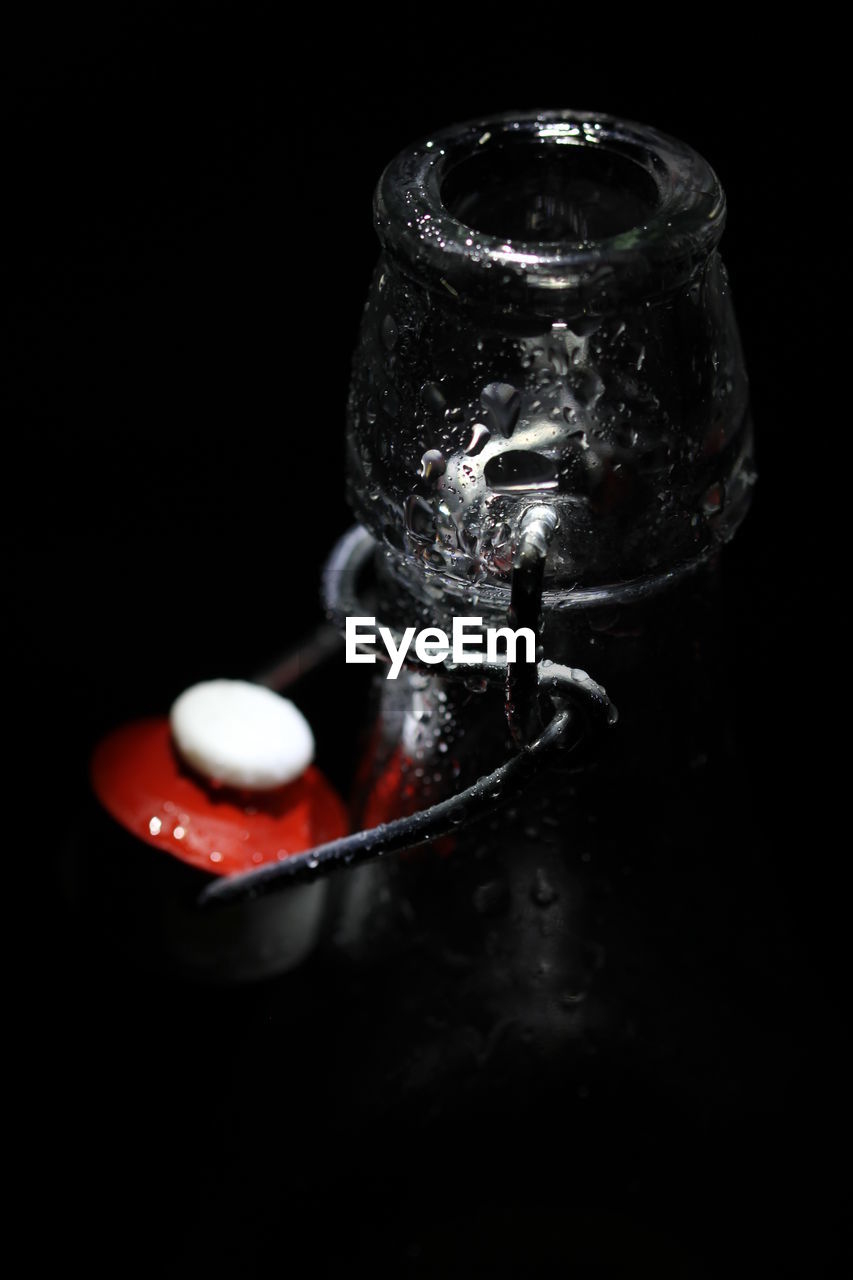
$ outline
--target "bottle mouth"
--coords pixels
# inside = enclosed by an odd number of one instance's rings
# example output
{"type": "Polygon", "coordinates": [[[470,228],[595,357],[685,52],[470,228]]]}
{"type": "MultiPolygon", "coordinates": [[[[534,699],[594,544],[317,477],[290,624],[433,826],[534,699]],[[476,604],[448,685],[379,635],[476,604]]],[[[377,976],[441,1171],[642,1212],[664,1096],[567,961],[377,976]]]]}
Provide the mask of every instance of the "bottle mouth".
{"type": "Polygon", "coordinates": [[[522,305],[549,310],[574,301],[601,311],[633,291],[647,296],[667,291],[688,279],[718,243],[725,221],[725,200],[719,181],[708,163],[688,146],[647,126],[587,112],[507,113],[450,127],[400,152],[382,174],[375,196],[376,226],[384,248],[415,276],[458,300],[522,305]]]}

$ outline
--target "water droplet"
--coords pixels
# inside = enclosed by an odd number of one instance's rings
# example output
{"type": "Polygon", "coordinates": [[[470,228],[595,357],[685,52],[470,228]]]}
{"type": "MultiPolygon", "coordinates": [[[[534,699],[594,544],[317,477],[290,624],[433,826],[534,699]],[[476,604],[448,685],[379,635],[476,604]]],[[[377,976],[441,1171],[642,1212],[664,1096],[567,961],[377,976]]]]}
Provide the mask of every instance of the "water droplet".
{"type": "Polygon", "coordinates": [[[423,385],[421,389],[421,399],[423,404],[426,409],[437,412],[443,412],[446,407],[446,400],[440,386],[434,382],[430,382],[423,385]]]}
{"type": "Polygon", "coordinates": [[[431,505],[423,498],[417,495],[412,495],[406,501],[405,512],[407,529],[414,539],[421,542],[432,542],[435,535],[434,514],[431,505]]]}
{"type": "Polygon", "coordinates": [[[573,371],[571,379],[571,390],[578,404],[585,407],[594,405],[601,397],[604,391],[603,381],[596,371],[586,366],[573,371]]]}
{"type": "Polygon", "coordinates": [[[490,488],[499,492],[523,492],[541,489],[552,489],[557,487],[558,481],[557,468],[551,460],[543,455],[533,451],[509,450],[493,457],[486,463],[485,470],[486,481],[490,488]]]}
{"type": "Polygon", "coordinates": [[[474,423],[472,429],[472,435],[470,441],[465,449],[465,453],[470,456],[476,455],[490,439],[491,433],[486,425],[481,423],[474,423]]]}
{"type": "Polygon", "coordinates": [[[438,449],[430,449],[425,452],[422,457],[419,470],[419,475],[424,478],[431,479],[438,479],[446,470],[446,463],[443,455],[438,449]]]}
{"type": "Polygon", "coordinates": [[[511,436],[517,423],[521,406],[521,396],[517,389],[510,384],[495,382],[487,385],[481,393],[481,404],[486,413],[493,428],[507,437],[511,436]]]}

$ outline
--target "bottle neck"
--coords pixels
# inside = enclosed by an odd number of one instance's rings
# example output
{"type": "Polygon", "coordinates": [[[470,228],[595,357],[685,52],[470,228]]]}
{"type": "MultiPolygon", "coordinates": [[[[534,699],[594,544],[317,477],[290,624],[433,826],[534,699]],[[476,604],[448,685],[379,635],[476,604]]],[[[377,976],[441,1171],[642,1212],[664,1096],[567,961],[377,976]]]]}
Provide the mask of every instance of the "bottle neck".
{"type": "MultiPolygon", "coordinates": [[[[583,669],[611,692],[611,683],[633,684],[654,679],[667,684],[668,675],[694,662],[697,639],[710,634],[714,625],[714,603],[718,578],[716,562],[707,561],[653,583],[633,584],[634,589],[590,592],[591,599],[552,592],[544,597],[539,630],[540,658],[583,669]]],[[[451,637],[456,619],[480,619],[483,629],[512,627],[508,593],[484,593],[472,585],[450,596],[439,579],[431,581],[409,570],[404,560],[380,551],[377,560],[375,609],[378,624],[388,626],[399,636],[408,628],[438,628],[451,637]]],[[[425,669],[426,676],[441,676],[440,668],[425,669]]]]}

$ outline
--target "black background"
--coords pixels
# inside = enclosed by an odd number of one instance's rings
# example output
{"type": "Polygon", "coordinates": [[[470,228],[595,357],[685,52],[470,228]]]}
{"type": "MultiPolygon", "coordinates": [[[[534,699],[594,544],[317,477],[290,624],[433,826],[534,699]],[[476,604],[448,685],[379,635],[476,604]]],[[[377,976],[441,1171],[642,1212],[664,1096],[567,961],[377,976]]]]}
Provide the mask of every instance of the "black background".
{"type": "MultiPolygon", "coordinates": [[[[753,705],[744,730],[754,792],[800,934],[792,992],[791,1020],[801,1024],[808,1079],[778,1122],[791,1127],[791,1204],[803,1202],[801,1233],[817,1261],[833,1247],[840,1179],[821,1153],[843,1139],[837,1025],[844,1013],[842,839],[825,825],[835,797],[834,639],[843,623],[842,580],[825,574],[833,544],[825,516],[844,508],[845,474],[837,454],[847,372],[841,348],[847,207],[838,33],[770,30],[745,38],[742,13],[635,11],[626,30],[613,14],[511,11],[504,17],[407,9],[305,19],[258,5],[50,11],[22,20],[3,40],[0,99],[4,232],[0,253],[9,679],[32,714],[19,751],[25,780],[37,778],[38,808],[6,855],[23,865],[25,937],[15,983],[36,1028],[28,1037],[37,1099],[27,1111],[41,1209],[64,1223],[61,1248],[108,1251],[99,1204],[115,1222],[121,1187],[156,1208],[156,1159],[183,1159],[179,1135],[155,1124],[144,1141],[127,1110],[169,1046],[140,1045],[136,1069],[127,1034],[111,1057],[109,1028],[116,1015],[48,912],[54,840],[85,790],[86,756],[100,732],[127,717],[164,708],[182,687],[206,676],[250,674],[318,619],[318,568],[349,517],[343,499],[343,417],[349,358],[376,248],[371,225],[371,191],[384,163],[404,144],[450,121],[515,107],[583,106],[646,121],[689,141],[713,163],[729,196],[729,221],[724,243],[751,377],[760,477],[755,506],[726,562],[738,601],[742,684],[753,705]],[[99,1169],[87,1192],[73,1191],[87,1151],[99,1169]],[[141,1190],[140,1160],[155,1181],[141,1190]]],[[[120,1248],[132,1251],[140,1226],[124,1206],[120,1248]]],[[[790,1203],[766,1256],[784,1255],[790,1203]]],[[[321,761],[335,772],[334,747],[320,741],[321,761]]],[[[275,1089],[259,1063],[258,1087],[275,1089]]]]}

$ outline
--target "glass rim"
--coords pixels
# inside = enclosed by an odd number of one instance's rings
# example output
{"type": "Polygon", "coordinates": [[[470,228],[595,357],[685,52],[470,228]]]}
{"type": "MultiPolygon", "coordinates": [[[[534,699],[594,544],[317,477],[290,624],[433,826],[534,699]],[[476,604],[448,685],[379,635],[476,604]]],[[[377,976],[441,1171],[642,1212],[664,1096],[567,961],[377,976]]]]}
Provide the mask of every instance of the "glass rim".
{"type": "Polygon", "coordinates": [[[382,246],[418,278],[462,302],[488,298],[493,306],[496,293],[503,293],[508,303],[524,300],[535,304],[564,303],[572,293],[584,304],[624,298],[625,292],[662,293],[686,281],[717,246],[725,224],[726,200],[719,179],[707,161],[690,146],[651,127],[597,112],[553,110],[503,113],[453,125],[403,149],[385,168],[374,196],[375,223],[382,246]],[[475,156],[506,154],[509,147],[550,148],[555,159],[567,146],[605,152],[637,166],[654,183],[655,201],[646,220],[616,233],[586,240],[509,238],[471,227],[449,209],[443,192],[449,175],[475,156]]]}

